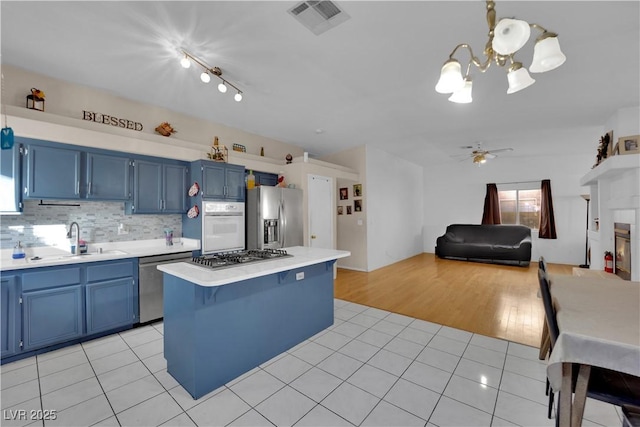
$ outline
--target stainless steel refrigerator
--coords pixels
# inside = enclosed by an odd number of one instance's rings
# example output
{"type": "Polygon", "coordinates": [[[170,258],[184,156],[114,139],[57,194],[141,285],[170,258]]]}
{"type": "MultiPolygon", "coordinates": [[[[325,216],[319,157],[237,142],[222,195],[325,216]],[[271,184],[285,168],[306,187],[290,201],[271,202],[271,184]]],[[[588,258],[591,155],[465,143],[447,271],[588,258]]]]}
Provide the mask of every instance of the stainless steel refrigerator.
{"type": "Polygon", "coordinates": [[[246,211],[247,227],[246,231],[247,239],[247,249],[275,249],[303,245],[303,193],[301,189],[262,186],[247,190],[246,211]]]}

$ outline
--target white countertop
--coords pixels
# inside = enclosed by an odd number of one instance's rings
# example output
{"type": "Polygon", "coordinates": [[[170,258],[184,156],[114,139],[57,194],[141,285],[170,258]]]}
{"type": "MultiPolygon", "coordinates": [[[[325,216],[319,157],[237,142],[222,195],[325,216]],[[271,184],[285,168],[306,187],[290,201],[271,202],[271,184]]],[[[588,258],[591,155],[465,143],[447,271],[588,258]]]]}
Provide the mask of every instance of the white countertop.
{"type": "Polygon", "coordinates": [[[181,238],[171,246],[166,246],[164,239],[156,239],[120,242],[90,243],[88,247],[88,255],[73,255],[68,250],[64,250],[57,247],[33,247],[25,248],[26,257],[22,259],[12,259],[13,249],[4,249],[0,251],[0,271],[3,271],[73,264],[131,258],[185,252],[189,252],[200,249],[200,241],[196,239],[181,238]],[[98,253],[101,247],[103,253],[98,253]],[[33,257],[41,258],[35,261],[33,257]]]}
{"type": "Polygon", "coordinates": [[[210,287],[215,287],[281,272],[350,256],[350,252],[346,251],[296,246],[284,249],[292,256],[220,269],[215,269],[184,262],[165,264],[156,267],[162,271],[201,286],[210,287]]]}

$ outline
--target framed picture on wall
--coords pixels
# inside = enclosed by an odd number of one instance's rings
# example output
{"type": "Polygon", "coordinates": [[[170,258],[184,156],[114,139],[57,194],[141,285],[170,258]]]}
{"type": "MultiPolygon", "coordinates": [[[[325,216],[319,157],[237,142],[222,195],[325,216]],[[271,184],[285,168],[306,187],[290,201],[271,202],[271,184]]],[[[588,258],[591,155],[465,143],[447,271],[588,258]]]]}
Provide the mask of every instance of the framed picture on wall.
{"type": "Polygon", "coordinates": [[[633,136],[627,136],[619,138],[618,143],[620,154],[636,154],[640,153],[640,135],[633,136]]]}
{"type": "Polygon", "coordinates": [[[343,206],[338,206],[337,209],[337,214],[339,215],[343,215],[343,206]]]}
{"type": "Polygon", "coordinates": [[[342,188],[341,187],[339,191],[340,195],[340,200],[347,200],[348,198],[348,188],[346,187],[342,188]]]}
{"type": "Polygon", "coordinates": [[[362,212],[362,200],[360,199],[356,200],[354,200],[354,211],[357,212],[362,212]]]}
{"type": "Polygon", "coordinates": [[[350,206],[346,206],[346,214],[348,215],[352,214],[352,207],[350,206]]]}
{"type": "Polygon", "coordinates": [[[353,187],[353,191],[354,197],[361,197],[362,195],[362,184],[354,184],[353,187]]]}

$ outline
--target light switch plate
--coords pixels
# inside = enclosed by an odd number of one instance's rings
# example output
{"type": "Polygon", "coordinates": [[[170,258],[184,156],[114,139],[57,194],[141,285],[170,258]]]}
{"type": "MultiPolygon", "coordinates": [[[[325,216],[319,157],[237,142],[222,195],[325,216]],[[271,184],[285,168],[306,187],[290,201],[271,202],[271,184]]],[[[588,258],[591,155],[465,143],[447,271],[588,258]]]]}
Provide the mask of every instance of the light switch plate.
{"type": "Polygon", "coordinates": [[[296,279],[297,281],[305,279],[304,278],[304,272],[299,272],[297,273],[296,274],[296,279]]]}

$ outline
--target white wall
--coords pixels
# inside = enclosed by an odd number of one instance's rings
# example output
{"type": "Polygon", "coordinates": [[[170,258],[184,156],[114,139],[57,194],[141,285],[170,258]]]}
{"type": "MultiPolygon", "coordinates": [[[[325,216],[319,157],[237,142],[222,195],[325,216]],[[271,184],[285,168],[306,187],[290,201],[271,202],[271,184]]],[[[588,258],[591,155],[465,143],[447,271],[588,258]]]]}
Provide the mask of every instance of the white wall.
{"type": "MultiPolygon", "coordinates": [[[[220,142],[231,149],[233,142],[245,145],[248,154],[258,155],[262,146],[266,157],[282,160],[283,165],[285,156],[289,153],[295,157],[303,154],[301,148],[275,140],[216,123],[214,118],[209,122],[194,118],[165,109],[145,104],[143,100],[132,100],[113,95],[109,92],[71,83],[8,65],[3,64],[4,86],[2,97],[2,104],[24,108],[26,95],[30,94],[30,88],[35,87],[44,91],[46,95],[45,112],[42,116],[45,122],[48,113],[61,117],[77,119],[78,123],[70,125],[94,130],[100,133],[114,133],[136,138],[149,135],[160,136],[153,129],[164,121],[168,121],[177,132],[170,137],[162,137],[167,143],[173,139],[194,143],[194,147],[202,146],[202,153],[208,152],[215,136],[219,137],[220,142]],[[143,132],[127,131],[121,128],[83,120],[83,110],[92,111],[142,123],[143,132]]],[[[154,155],[181,158],[171,153],[171,148],[167,146],[167,154],[161,152],[154,155]]],[[[201,154],[196,158],[204,158],[201,154]]],[[[10,127],[15,127],[9,122],[10,127]]],[[[114,148],[106,146],[102,148],[114,148]]],[[[87,144],[91,146],[90,140],[87,144]]]]}
{"type": "Polygon", "coordinates": [[[367,219],[369,210],[367,202],[370,192],[376,190],[367,186],[366,155],[366,146],[361,146],[325,157],[323,158],[327,161],[349,167],[359,172],[359,181],[347,179],[337,179],[336,186],[336,194],[339,195],[339,189],[344,187],[348,188],[348,200],[337,200],[337,206],[343,206],[343,215],[337,215],[337,249],[351,251],[351,256],[337,260],[338,267],[362,271],[367,271],[367,219]],[[353,192],[353,184],[363,184],[364,197],[362,197],[364,205],[362,212],[352,212],[351,216],[346,214],[346,206],[349,205],[353,208],[354,197],[353,192]]]}
{"type": "MultiPolygon", "coordinates": [[[[558,136],[558,144],[582,147],[576,154],[555,155],[551,153],[542,153],[518,157],[516,150],[513,157],[502,156],[490,161],[480,167],[473,165],[471,161],[449,163],[425,168],[424,179],[424,215],[425,235],[424,244],[425,252],[435,252],[436,237],[444,234],[447,225],[455,223],[481,224],[486,183],[504,183],[550,179],[551,183],[558,240],[538,239],[536,232],[532,236],[532,260],[537,260],[542,254],[549,262],[578,265],[584,262],[586,231],[586,203],[580,195],[589,193],[588,188],[580,186],[579,181],[591,168],[595,159],[598,139],[603,134],[602,127],[588,127],[564,132],[558,136]]],[[[535,147],[536,137],[522,135],[521,140],[528,140],[527,146],[535,147]]]]}
{"type": "Polygon", "coordinates": [[[372,271],[423,252],[423,211],[424,183],[422,167],[378,149],[366,146],[366,181],[363,185],[364,208],[367,213],[367,271],[372,271]]]}

